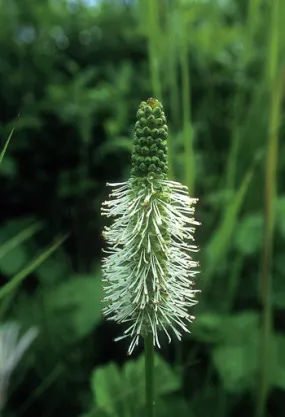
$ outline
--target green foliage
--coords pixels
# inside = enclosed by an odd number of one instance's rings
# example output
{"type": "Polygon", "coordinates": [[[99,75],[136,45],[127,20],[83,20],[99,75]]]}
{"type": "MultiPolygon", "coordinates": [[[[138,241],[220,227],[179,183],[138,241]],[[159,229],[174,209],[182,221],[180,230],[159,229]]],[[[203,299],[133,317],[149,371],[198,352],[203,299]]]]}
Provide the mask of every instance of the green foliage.
{"type": "Polygon", "coordinates": [[[14,127],[11,131],[10,135],[8,137],[8,139],[7,139],[3,148],[1,151],[0,156],[0,165],[2,164],[5,153],[7,149],[12,136],[14,131],[14,127]]]}
{"type": "Polygon", "coordinates": [[[251,255],[257,253],[261,249],[261,245],[263,233],[263,217],[259,212],[258,214],[250,215],[245,218],[240,222],[239,227],[235,239],[235,245],[237,249],[241,254],[246,255],[251,255]]]}
{"type": "Polygon", "coordinates": [[[77,340],[89,334],[94,329],[101,319],[101,306],[100,302],[103,295],[102,292],[100,280],[100,276],[98,273],[93,275],[79,275],[73,276],[67,281],[60,284],[49,290],[46,294],[46,307],[50,315],[53,316],[60,314],[65,317],[66,325],[71,328],[70,334],[71,340],[77,340]]]}
{"type": "Polygon", "coordinates": [[[19,222],[11,222],[7,223],[1,227],[0,258],[0,271],[6,275],[11,275],[17,272],[21,268],[23,267],[27,260],[27,249],[25,246],[25,242],[40,230],[43,228],[40,222],[36,222],[21,230],[26,222],[24,219],[19,222]],[[21,229],[16,235],[14,235],[15,231],[21,229]]]}
{"type": "MultiPolygon", "coordinates": [[[[265,165],[268,155],[268,132],[284,134],[282,111],[285,41],[284,21],[285,2],[279,1],[279,14],[271,23],[272,2],[266,0],[228,1],[107,0],[91,6],[84,1],[61,0],[33,1],[1,0],[0,5],[0,92],[4,110],[0,117],[0,177],[1,182],[0,245],[0,312],[2,320],[15,318],[26,326],[38,325],[40,332],[31,352],[13,379],[12,395],[7,405],[7,416],[55,415],[84,416],[143,416],[144,392],[143,359],[126,360],[124,342],[114,344],[113,339],[123,331],[123,326],[113,327],[101,319],[101,291],[99,267],[102,242],[100,235],[103,225],[99,208],[106,195],[105,181],[121,181],[130,170],[135,110],[141,101],[151,96],[162,101],[169,126],[169,171],[171,178],[188,184],[194,197],[199,197],[197,216],[202,225],[198,227],[196,241],[200,248],[201,273],[197,280],[199,304],[193,312],[198,318],[181,344],[163,345],[164,360],[157,356],[156,376],[158,380],[157,416],[233,417],[237,415],[251,416],[257,395],[256,382],[260,375],[260,335],[265,322],[260,307],[260,262],[264,239],[264,213],[269,201],[265,197],[265,165]],[[19,113],[16,133],[12,138],[15,116],[19,113]],[[66,230],[72,233],[63,246],[66,230]]],[[[284,357],[285,265],[284,261],[285,213],[284,184],[285,154],[282,145],[272,170],[277,169],[277,197],[271,217],[275,217],[271,274],[272,290],[269,306],[274,325],[269,337],[269,352],[264,361],[270,383],[268,416],[284,416],[284,357]]]]}
{"type": "MultiPolygon", "coordinates": [[[[0,299],[8,295],[31,273],[40,265],[66,240],[67,236],[63,236],[58,238],[44,251],[16,274],[1,288],[0,293],[0,299]]],[[[22,261],[25,255],[24,256],[24,251],[21,259],[20,255],[21,251],[19,249],[17,253],[16,251],[16,256],[19,256],[20,260],[22,261]]],[[[17,251],[18,247],[14,249],[14,255],[15,257],[15,249],[17,251]]],[[[10,258],[10,262],[11,260],[14,258],[10,258]]],[[[6,265],[10,265],[9,263],[6,265]]],[[[9,257],[8,260],[9,262],[9,257]]]]}
{"type": "Polygon", "coordinates": [[[255,313],[250,312],[243,313],[238,316],[230,317],[226,317],[222,331],[223,335],[219,344],[212,349],[212,357],[213,363],[217,370],[224,386],[226,390],[237,393],[241,393],[250,388],[253,388],[257,377],[258,363],[258,350],[259,340],[258,317],[255,313]]]}
{"type": "Polygon", "coordinates": [[[237,223],[238,215],[252,176],[251,170],[245,177],[239,189],[231,199],[226,208],[221,224],[215,231],[207,245],[205,256],[207,256],[206,263],[207,267],[206,274],[212,278],[215,267],[221,262],[221,258],[226,256],[227,252],[230,247],[230,242],[237,223]]]}
{"type": "MultiPolygon", "coordinates": [[[[22,297],[18,305],[14,311],[14,315],[27,323],[32,319],[43,331],[48,328],[49,339],[52,346],[61,351],[70,345],[89,335],[100,321],[102,317],[101,312],[101,304],[102,292],[99,273],[95,273],[87,275],[70,275],[66,281],[62,281],[62,276],[60,283],[46,283],[32,298],[27,296],[22,297]]],[[[46,335],[44,332],[39,335],[40,342],[46,343],[46,335]]]]}
{"type": "Polygon", "coordinates": [[[276,387],[280,388],[284,390],[285,388],[285,366],[284,359],[285,339],[284,334],[276,334],[275,338],[273,340],[273,346],[275,350],[271,349],[273,350],[273,360],[271,374],[272,384],[276,387]]]}
{"type": "MultiPolygon", "coordinates": [[[[103,367],[96,368],[92,376],[92,389],[97,407],[108,416],[117,417],[122,416],[143,415],[145,401],[144,396],[144,359],[142,355],[139,359],[126,362],[121,371],[117,364],[111,363],[103,367]]],[[[156,393],[158,397],[171,394],[180,388],[180,382],[178,376],[174,373],[166,362],[159,356],[155,356],[155,371],[154,369],[155,379],[156,393]]]]}

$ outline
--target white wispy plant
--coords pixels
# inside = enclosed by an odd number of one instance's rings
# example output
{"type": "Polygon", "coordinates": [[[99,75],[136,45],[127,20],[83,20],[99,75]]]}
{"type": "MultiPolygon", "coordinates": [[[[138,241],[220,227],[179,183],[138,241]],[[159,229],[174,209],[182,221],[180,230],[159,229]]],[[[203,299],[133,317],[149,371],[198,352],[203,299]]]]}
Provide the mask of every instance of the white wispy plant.
{"type": "Polygon", "coordinates": [[[107,242],[106,255],[103,261],[103,282],[106,304],[103,311],[108,319],[121,323],[128,323],[126,330],[117,340],[127,337],[131,338],[128,354],[131,354],[138,343],[140,336],[151,337],[152,344],[160,347],[159,335],[162,330],[171,342],[171,332],[180,340],[183,332],[189,332],[189,324],[195,319],[188,311],[196,302],[195,297],[197,290],[193,289],[195,275],[198,273],[197,262],[192,259],[191,252],[197,251],[193,236],[197,222],[194,218],[194,210],[197,199],[190,197],[186,186],[167,179],[167,140],[168,130],[162,105],[158,100],[151,98],[139,105],[135,127],[131,177],[128,181],[115,184],[108,184],[112,189],[108,201],[103,203],[102,214],[113,219],[111,225],[105,228],[103,234],[107,242]]]}
{"type": "Polygon", "coordinates": [[[25,352],[37,336],[38,331],[35,327],[31,328],[19,338],[20,329],[20,325],[14,322],[9,323],[5,323],[0,326],[0,411],[2,410],[5,404],[8,385],[11,375],[14,370],[25,352]]]}

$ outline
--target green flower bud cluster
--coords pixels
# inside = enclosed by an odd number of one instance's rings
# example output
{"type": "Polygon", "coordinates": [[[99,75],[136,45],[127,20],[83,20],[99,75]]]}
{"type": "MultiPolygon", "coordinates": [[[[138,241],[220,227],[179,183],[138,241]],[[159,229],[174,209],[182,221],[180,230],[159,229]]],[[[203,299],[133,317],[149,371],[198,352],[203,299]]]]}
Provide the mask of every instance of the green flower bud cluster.
{"type": "Polygon", "coordinates": [[[146,177],[150,174],[157,177],[165,179],[167,178],[168,165],[167,164],[167,144],[168,128],[166,124],[166,118],[164,113],[162,104],[157,100],[153,98],[149,98],[146,102],[142,102],[139,107],[137,114],[137,121],[135,125],[134,142],[134,146],[132,156],[132,176],[136,178],[141,178],[146,177]]]}

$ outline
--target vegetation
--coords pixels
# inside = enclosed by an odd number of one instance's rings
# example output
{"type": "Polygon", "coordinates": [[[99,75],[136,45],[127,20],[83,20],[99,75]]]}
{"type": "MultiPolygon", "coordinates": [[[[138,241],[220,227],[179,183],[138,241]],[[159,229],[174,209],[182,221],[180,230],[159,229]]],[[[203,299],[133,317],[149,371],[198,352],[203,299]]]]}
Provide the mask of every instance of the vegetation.
{"type": "Polygon", "coordinates": [[[278,0],[114,0],[93,2],[70,0],[1,0],[0,5],[0,85],[2,109],[0,116],[0,164],[1,189],[0,232],[0,323],[16,321],[24,330],[36,326],[39,334],[11,376],[4,417],[28,416],[121,417],[144,416],[144,361],[141,347],[127,357],[128,342],[113,343],[113,338],[121,335],[122,329],[103,320],[100,262],[103,243],[101,232],[106,221],[100,216],[100,205],[107,196],[106,182],[125,180],[130,170],[133,128],[138,104],[152,95],[163,103],[169,126],[169,173],[171,178],[188,185],[193,196],[199,198],[195,217],[203,224],[197,228],[196,241],[200,247],[199,304],[193,310],[196,320],[182,341],[168,345],[166,340],[155,358],[155,376],[157,417],[176,415],[186,417],[284,416],[285,352],[285,154],[283,145],[283,115],[285,36],[283,28],[285,2],[278,0]]]}

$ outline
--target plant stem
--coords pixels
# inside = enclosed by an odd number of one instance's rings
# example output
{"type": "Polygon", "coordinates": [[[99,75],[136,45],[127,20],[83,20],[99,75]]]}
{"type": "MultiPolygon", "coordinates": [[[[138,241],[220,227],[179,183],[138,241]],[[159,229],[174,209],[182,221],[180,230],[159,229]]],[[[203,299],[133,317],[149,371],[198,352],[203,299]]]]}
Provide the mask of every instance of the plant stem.
{"type": "Polygon", "coordinates": [[[146,404],[146,417],[154,417],[155,415],[154,389],[154,354],[153,337],[151,333],[149,333],[144,337],[145,360],[145,382],[146,404]]]}
{"type": "Polygon", "coordinates": [[[188,46],[187,39],[184,34],[187,33],[185,26],[184,17],[181,11],[181,25],[183,29],[181,36],[180,43],[181,41],[180,50],[180,61],[181,69],[182,91],[183,113],[183,126],[184,144],[185,166],[185,182],[189,189],[190,193],[194,193],[195,175],[194,159],[193,148],[193,133],[191,121],[191,104],[190,97],[191,91],[190,74],[190,70],[188,58],[188,46]]]}
{"type": "Polygon", "coordinates": [[[278,149],[278,137],[281,101],[280,92],[280,83],[272,90],[271,103],[271,108],[269,126],[268,148],[266,166],[265,191],[265,215],[263,253],[261,271],[261,280],[260,285],[262,309],[262,322],[260,352],[260,371],[258,399],[256,416],[260,417],[264,416],[265,407],[269,389],[269,366],[268,361],[270,353],[270,348],[272,329],[271,283],[272,279],[271,265],[272,263],[272,255],[273,237],[275,218],[276,184],[276,172],[278,149]]]}
{"type": "Polygon", "coordinates": [[[276,187],[276,173],[278,149],[278,136],[280,120],[281,104],[283,92],[282,85],[282,74],[278,67],[278,34],[278,14],[279,0],[274,0],[271,10],[270,41],[269,45],[268,68],[268,86],[270,93],[270,111],[268,133],[268,142],[265,179],[265,191],[264,238],[260,285],[262,309],[262,322],[260,352],[260,369],[258,393],[256,411],[256,417],[263,417],[265,413],[267,399],[270,387],[269,372],[269,360],[271,344],[272,325],[271,286],[272,276],[271,268],[272,260],[272,252],[275,217],[276,187]]]}
{"type": "Polygon", "coordinates": [[[162,101],[162,93],[160,71],[159,64],[158,47],[160,35],[159,20],[159,14],[157,0],[148,0],[148,17],[149,21],[148,44],[148,53],[150,69],[152,88],[153,93],[156,98],[162,101]]]}

